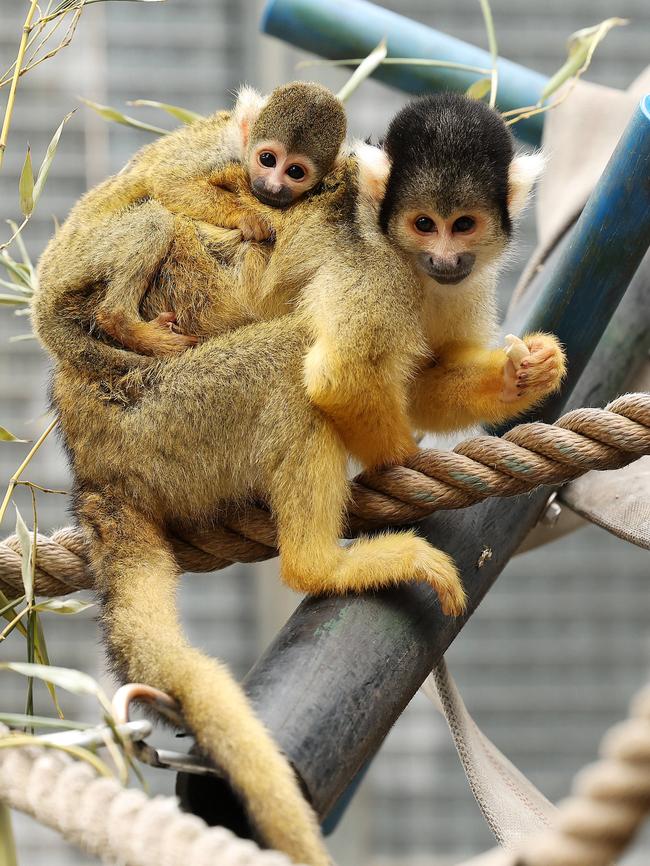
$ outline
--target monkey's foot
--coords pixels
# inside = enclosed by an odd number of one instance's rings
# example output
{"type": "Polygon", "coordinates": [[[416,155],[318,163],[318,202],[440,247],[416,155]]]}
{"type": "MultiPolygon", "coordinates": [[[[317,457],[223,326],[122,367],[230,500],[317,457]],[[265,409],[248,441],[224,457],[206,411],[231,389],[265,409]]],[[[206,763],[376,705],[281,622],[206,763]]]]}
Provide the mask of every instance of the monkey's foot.
{"type": "Polygon", "coordinates": [[[523,342],[529,354],[520,353],[517,345],[504,365],[503,376],[503,387],[500,397],[501,401],[507,403],[514,402],[523,398],[534,401],[547,396],[558,389],[566,372],[565,355],[557,338],[549,334],[538,333],[525,336],[523,342]]]}
{"type": "Polygon", "coordinates": [[[265,219],[253,214],[247,214],[242,216],[239,222],[239,228],[243,241],[248,241],[261,242],[271,239],[274,235],[273,229],[265,219]]]}
{"type": "Polygon", "coordinates": [[[281,571],[284,582],[296,591],[318,594],[357,592],[380,589],[416,579],[428,583],[438,595],[442,610],[446,615],[459,615],[465,610],[466,597],[457,568],[450,557],[410,531],[401,531],[357,540],[345,549],[336,551],[336,558],[329,562],[326,555],[322,569],[314,569],[312,556],[298,560],[281,552],[281,571]]]}

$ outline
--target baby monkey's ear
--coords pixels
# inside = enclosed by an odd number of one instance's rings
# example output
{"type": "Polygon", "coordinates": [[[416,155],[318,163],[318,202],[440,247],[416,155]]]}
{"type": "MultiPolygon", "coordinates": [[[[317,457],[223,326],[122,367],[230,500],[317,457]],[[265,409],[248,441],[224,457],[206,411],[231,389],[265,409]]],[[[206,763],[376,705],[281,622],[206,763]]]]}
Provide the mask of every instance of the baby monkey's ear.
{"type": "Polygon", "coordinates": [[[519,154],[514,157],[509,167],[508,188],[508,209],[511,217],[516,217],[520,214],[524,207],[534,184],[542,174],[546,160],[541,152],[530,154],[519,154]]]}
{"type": "Polygon", "coordinates": [[[251,87],[243,85],[238,92],[232,115],[241,135],[242,150],[245,150],[248,146],[251,130],[269,97],[262,96],[258,91],[251,87]]]}
{"type": "Polygon", "coordinates": [[[383,149],[364,142],[356,142],[353,149],[355,155],[358,161],[359,171],[359,191],[362,196],[379,204],[384,197],[388,178],[390,171],[390,162],[387,154],[383,149]]]}

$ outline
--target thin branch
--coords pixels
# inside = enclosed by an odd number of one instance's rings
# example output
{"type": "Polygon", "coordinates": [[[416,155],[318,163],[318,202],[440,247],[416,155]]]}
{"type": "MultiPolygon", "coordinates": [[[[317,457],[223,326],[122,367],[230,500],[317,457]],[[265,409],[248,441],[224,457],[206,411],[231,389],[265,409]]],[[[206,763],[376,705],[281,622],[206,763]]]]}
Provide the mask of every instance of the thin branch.
{"type": "Polygon", "coordinates": [[[55,418],[41,435],[20,465],[12,477],[7,488],[4,499],[0,508],[0,524],[1,524],[14,491],[22,474],[43,443],[52,431],[58,422],[58,418],[55,418]]]}
{"type": "Polygon", "coordinates": [[[6,148],[9,130],[14,109],[16,92],[20,76],[20,72],[32,26],[32,21],[37,8],[37,0],[31,0],[30,7],[24,23],[20,44],[4,117],[3,125],[0,134],[0,168],[1,168],[6,148]]]}

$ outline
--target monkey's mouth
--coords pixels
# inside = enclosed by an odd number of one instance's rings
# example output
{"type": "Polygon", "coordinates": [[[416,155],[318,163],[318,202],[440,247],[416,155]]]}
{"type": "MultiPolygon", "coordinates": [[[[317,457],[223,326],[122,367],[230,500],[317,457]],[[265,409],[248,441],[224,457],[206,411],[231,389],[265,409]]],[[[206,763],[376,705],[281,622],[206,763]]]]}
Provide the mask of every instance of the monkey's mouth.
{"type": "Polygon", "coordinates": [[[293,199],[291,192],[287,187],[283,188],[277,193],[269,192],[261,183],[255,182],[252,185],[252,191],[256,198],[263,204],[276,208],[284,208],[291,204],[293,199]]]}
{"type": "Polygon", "coordinates": [[[428,275],[437,282],[442,285],[455,285],[461,282],[468,277],[472,270],[452,275],[448,274],[442,274],[430,271],[428,271],[428,275]]]}

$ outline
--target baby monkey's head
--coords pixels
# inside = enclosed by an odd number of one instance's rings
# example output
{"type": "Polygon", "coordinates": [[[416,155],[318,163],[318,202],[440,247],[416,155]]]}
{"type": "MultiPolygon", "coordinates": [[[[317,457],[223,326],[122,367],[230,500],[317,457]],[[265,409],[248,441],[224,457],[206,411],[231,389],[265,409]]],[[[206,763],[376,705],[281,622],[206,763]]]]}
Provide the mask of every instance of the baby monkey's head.
{"type": "Polygon", "coordinates": [[[263,203],[276,207],[285,207],[315,186],[332,167],[346,134],[346,118],[342,103],[327,88],[315,83],[295,82],[276,88],[271,94],[251,127],[246,151],[247,165],[253,193],[263,203]]]}
{"type": "Polygon", "coordinates": [[[414,258],[417,267],[440,285],[457,285],[482,266],[496,264],[505,250],[512,232],[512,220],[522,209],[532,186],[543,165],[541,155],[515,155],[512,135],[499,114],[484,103],[458,94],[444,93],[428,96],[411,102],[395,116],[389,127],[384,144],[391,166],[380,214],[380,225],[390,238],[414,258]]]}

